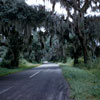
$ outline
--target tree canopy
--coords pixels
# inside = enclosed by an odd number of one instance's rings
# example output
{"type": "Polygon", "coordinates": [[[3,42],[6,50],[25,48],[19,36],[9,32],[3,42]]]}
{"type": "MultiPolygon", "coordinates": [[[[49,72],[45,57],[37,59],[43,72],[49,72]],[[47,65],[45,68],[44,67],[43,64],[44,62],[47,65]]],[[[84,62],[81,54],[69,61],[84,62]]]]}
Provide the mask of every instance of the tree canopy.
{"type": "Polygon", "coordinates": [[[74,60],[74,64],[78,63],[78,58],[83,56],[84,58],[84,62],[87,63],[87,62],[91,57],[93,58],[98,55],[99,55],[100,45],[100,39],[99,37],[100,33],[99,34],[100,27],[99,23],[100,21],[100,17],[95,16],[91,17],[86,15],[87,12],[90,7],[93,12],[98,11],[99,13],[99,6],[100,2],[95,0],[50,0],[53,5],[52,6],[52,11],[47,11],[45,6],[40,6],[42,5],[36,6],[30,6],[26,4],[24,0],[21,1],[17,0],[0,0],[0,46],[4,46],[8,49],[3,57],[6,60],[3,62],[9,62],[11,66],[16,66],[14,67],[18,66],[18,62],[20,58],[21,54],[26,59],[32,62],[33,61],[40,62],[43,60],[64,61],[66,61],[67,57],[72,57],[74,60]],[[59,15],[54,11],[55,9],[56,2],[60,2],[62,7],[63,6],[66,10],[67,14],[66,16],[62,15],[59,15]],[[71,22],[69,18],[73,20],[71,22]],[[15,65],[14,64],[16,61],[15,65]]]}

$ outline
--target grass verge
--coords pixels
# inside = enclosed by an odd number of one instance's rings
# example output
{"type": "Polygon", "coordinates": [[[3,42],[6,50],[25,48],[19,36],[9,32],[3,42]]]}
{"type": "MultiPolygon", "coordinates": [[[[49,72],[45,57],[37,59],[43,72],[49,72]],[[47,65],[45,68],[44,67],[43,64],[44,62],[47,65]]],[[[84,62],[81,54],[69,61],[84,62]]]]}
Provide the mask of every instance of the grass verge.
{"type": "Polygon", "coordinates": [[[66,64],[61,64],[61,67],[65,78],[70,85],[70,94],[71,92],[70,96],[72,99],[79,100],[100,100],[100,69],[88,69],[90,70],[86,69],[82,69],[70,66],[66,64]]]}
{"type": "Polygon", "coordinates": [[[19,61],[20,63],[18,68],[13,69],[1,68],[0,66],[0,76],[4,76],[7,75],[18,72],[23,71],[23,70],[33,68],[39,66],[41,64],[33,64],[29,62],[24,59],[19,61]]]}

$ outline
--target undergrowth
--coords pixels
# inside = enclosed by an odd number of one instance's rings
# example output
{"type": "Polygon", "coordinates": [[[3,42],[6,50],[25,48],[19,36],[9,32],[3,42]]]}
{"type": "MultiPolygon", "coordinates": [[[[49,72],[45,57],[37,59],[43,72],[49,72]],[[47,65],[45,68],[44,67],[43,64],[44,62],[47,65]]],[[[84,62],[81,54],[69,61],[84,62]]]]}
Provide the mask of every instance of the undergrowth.
{"type": "Polygon", "coordinates": [[[41,64],[33,64],[29,62],[24,59],[21,59],[19,62],[19,67],[17,68],[12,69],[4,68],[0,67],[0,76],[4,76],[10,74],[22,71],[26,69],[28,69],[36,67],[40,65],[41,64]]]}
{"type": "Polygon", "coordinates": [[[99,69],[100,62],[99,57],[96,61],[90,62],[87,64],[85,64],[81,63],[75,66],[72,66],[72,65],[71,61],[70,64],[61,64],[61,67],[65,78],[69,84],[70,86],[70,94],[71,92],[70,97],[73,98],[75,100],[100,100],[100,67],[99,69]]]}

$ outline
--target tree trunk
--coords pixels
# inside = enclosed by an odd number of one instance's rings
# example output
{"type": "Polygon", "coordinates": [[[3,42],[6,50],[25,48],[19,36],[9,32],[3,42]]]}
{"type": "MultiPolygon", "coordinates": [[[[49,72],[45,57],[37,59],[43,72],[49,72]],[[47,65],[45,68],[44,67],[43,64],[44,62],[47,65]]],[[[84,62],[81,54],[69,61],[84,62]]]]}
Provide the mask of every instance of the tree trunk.
{"type": "Polygon", "coordinates": [[[87,63],[88,58],[87,49],[85,42],[85,40],[81,40],[81,42],[83,50],[84,59],[84,63],[87,63]]]}
{"type": "Polygon", "coordinates": [[[13,60],[11,61],[11,65],[14,69],[15,66],[16,69],[19,65],[19,54],[16,50],[16,52],[13,52],[13,60]]]}
{"type": "Polygon", "coordinates": [[[83,35],[80,33],[78,33],[78,37],[80,41],[82,47],[84,59],[84,63],[87,63],[88,57],[87,48],[86,44],[86,40],[85,40],[83,35]],[[81,34],[81,35],[80,36],[80,34],[81,34]]]}
{"type": "Polygon", "coordinates": [[[78,58],[76,56],[74,59],[74,65],[78,64],[78,58]]]}
{"type": "Polygon", "coordinates": [[[87,63],[88,57],[87,47],[86,44],[86,40],[83,34],[79,28],[76,28],[76,33],[75,31],[76,35],[77,35],[82,47],[84,59],[84,63],[87,63]]]}
{"type": "Polygon", "coordinates": [[[78,64],[79,63],[78,60],[78,53],[76,53],[79,51],[77,51],[75,52],[74,53],[74,65],[78,64]]]}

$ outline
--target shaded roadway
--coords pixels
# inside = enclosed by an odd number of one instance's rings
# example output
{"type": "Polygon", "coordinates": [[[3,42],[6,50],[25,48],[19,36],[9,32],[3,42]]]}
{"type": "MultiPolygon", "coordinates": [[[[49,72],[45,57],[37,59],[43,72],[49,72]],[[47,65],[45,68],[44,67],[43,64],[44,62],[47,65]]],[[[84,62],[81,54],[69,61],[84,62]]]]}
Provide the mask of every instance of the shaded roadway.
{"type": "Polygon", "coordinates": [[[45,64],[35,68],[31,69],[21,72],[3,77],[0,77],[0,100],[71,100],[69,99],[68,98],[69,92],[69,87],[64,78],[62,74],[61,70],[57,64],[45,64]]]}

